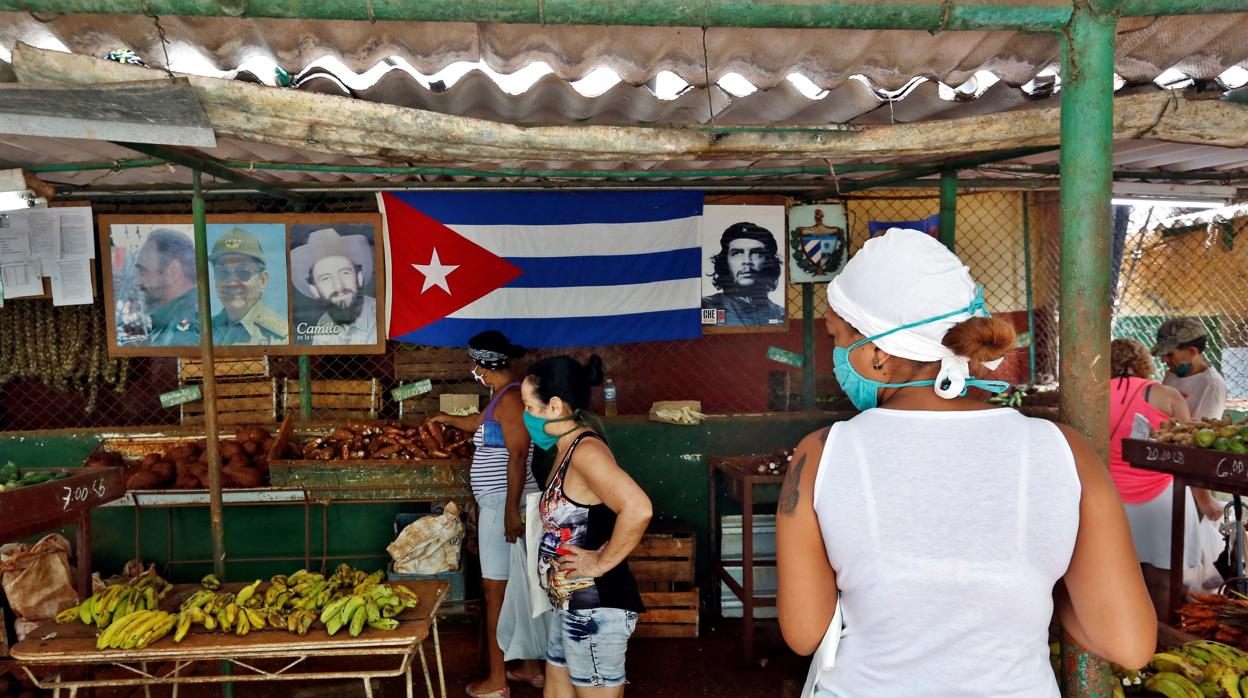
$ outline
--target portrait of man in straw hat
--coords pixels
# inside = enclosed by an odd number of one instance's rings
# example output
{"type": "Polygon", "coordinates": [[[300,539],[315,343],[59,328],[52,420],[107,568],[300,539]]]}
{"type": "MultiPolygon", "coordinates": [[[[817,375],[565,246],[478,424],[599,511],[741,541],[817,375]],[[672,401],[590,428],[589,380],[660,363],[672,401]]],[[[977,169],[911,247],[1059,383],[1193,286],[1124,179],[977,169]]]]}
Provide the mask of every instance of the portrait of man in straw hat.
{"type": "Polygon", "coordinates": [[[335,224],[331,227],[313,224],[291,226],[290,284],[299,294],[295,299],[295,343],[317,345],[358,345],[375,344],[378,340],[376,299],[370,293],[374,287],[375,257],[372,226],[365,224],[335,224]],[[314,320],[307,319],[319,312],[314,320]]]}
{"type": "Polygon", "coordinates": [[[208,226],[209,258],[211,269],[213,343],[219,345],[263,345],[288,344],[289,326],[286,309],[287,302],[285,284],[270,284],[271,274],[283,279],[285,275],[285,258],[280,252],[270,255],[270,251],[280,250],[285,243],[285,226],[278,224],[217,224],[208,226]]]}

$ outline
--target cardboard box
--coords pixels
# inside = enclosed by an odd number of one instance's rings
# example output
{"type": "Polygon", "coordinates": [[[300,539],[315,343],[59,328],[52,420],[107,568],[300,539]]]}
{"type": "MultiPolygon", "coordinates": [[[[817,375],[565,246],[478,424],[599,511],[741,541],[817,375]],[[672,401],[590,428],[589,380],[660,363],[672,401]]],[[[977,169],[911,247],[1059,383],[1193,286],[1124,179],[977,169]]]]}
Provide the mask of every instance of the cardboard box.
{"type": "Polygon", "coordinates": [[[480,396],[475,394],[443,394],[439,396],[439,408],[441,412],[451,414],[457,413],[465,408],[480,411],[480,396]]]}

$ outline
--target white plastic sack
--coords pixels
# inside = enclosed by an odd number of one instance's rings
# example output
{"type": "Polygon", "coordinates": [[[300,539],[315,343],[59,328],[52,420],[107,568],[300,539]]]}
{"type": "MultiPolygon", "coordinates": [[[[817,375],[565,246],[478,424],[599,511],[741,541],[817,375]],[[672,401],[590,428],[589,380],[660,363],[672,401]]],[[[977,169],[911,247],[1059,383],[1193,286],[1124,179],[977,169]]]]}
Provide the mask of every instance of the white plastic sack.
{"type": "Polygon", "coordinates": [[[540,517],[539,506],[542,495],[540,491],[526,495],[526,536],[525,575],[528,580],[529,595],[532,618],[537,618],[553,608],[546,592],[541,585],[538,570],[538,551],[543,533],[543,525],[540,517]]]}
{"type": "Polygon", "coordinates": [[[421,517],[405,527],[398,536],[386,549],[392,559],[395,571],[402,574],[432,575],[459,569],[464,530],[459,508],[452,502],[446,505],[441,515],[421,517]]]}
{"type": "MultiPolygon", "coordinates": [[[[530,615],[531,604],[529,582],[526,570],[525,540],[522,538],[511,544],[509,574],[497,628],[497,641],[504,654],[504,661],[544,659],[547,651],[550,613],[543,613],[535,618],[530,615]]],[[[544,591],[539,588],[535,592],[544,596],[544,591]]]]}

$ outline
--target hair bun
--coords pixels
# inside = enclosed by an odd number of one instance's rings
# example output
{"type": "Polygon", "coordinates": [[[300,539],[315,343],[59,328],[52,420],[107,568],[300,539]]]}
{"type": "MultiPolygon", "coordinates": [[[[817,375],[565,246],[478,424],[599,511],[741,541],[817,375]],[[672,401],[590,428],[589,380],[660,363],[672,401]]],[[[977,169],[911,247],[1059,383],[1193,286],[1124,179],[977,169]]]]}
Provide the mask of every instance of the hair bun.
{"type": "Polygon", "coordinates": [[[1016,334],[1012,326],[1003,320],[993,317],[972,317],[956,325],[947,332],[942,343],[957,355],[962,356],[975,363],[985,363],[1002,357],[1014,347],[1016,334]]]}
{"type": "Polygon", "coordinates": [[[585,365],[587,382],[591,386],[597,386],[602,384],[605,378],[603,359],[597,354],[592,354],[585,365]]]}

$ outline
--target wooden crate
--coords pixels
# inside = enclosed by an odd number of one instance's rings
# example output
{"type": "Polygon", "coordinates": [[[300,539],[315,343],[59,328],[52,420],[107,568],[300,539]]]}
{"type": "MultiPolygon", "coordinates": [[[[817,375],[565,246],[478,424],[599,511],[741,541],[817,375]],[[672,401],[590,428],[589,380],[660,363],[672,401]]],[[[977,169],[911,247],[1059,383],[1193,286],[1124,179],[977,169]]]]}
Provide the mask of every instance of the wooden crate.
{"type": "MultiPolygon", "coordinates": [[[[270,458],[270,479],[274,487],[303,488],[317,499],[465,501],[472,497],[469,474],[471,463],[469,459],[377,460],[315,460],[270,458]]],[[[286,444],[328,434],[332,427],[305,430],[295,433],[292,420],[288,415],[277,435],[271,453],[286,452],[286,444]]]]}
{"type": "MultiPolygon", "coordinates": [[[[311,380],[313,415],[318,420],[332,420],[355,419],[366,420],[375,419],[380,408],[381,398],[379,380],[311,380]]],[[[299,414],[301,410],[301,389],[299,379],[286,378],[284,384],[282,405],[284,414],[299,414]]]]}
{"type": "MultiPolygon", "coordinates": [[[[227,357],[214,359],[214,375],[218,378],[266,378],[271,376],[271,369],[268,355],[257,357],[227,357]]],[[[183,358],[178,360],[178,375],[181,382],[191,381],[196,382],[203,380],[203,364],[201,359],[183,358]]]]}
{"type": "Polygon", "coordinates": [[[394,378],[401,383],[430,379],[434,386],[434,392],[404,400],[401,414],[436,414],[440,411],[439,396],[443,393],[458,393],[488,396],[490,390],[470,377],[471,364],[464,349],[403,345],[394,351],[394,378]]]}
{"type": "Polygon", "coordinates": [[[698,587],[693,584],[695,578],[696,540],[691,529],[674,528],[646,534],[629,557],[628,565],[637,581],[646,610],[639,618],[635,634],[639,637],[697,637],[699,632],[699,618],[700,596],[698,587]]]}
{"type": "MultiPolygon", "coordinates": [[[[276,378],[236,382],[216,382],[216,391],[217,423],[223,425],[271,425],[277,422],[277,409],[276,378]]],[[[204,404],[202,400],[182,404],[181,409],[181,422],[187,425],[198,425],[204,423],[204,404]]]]}

